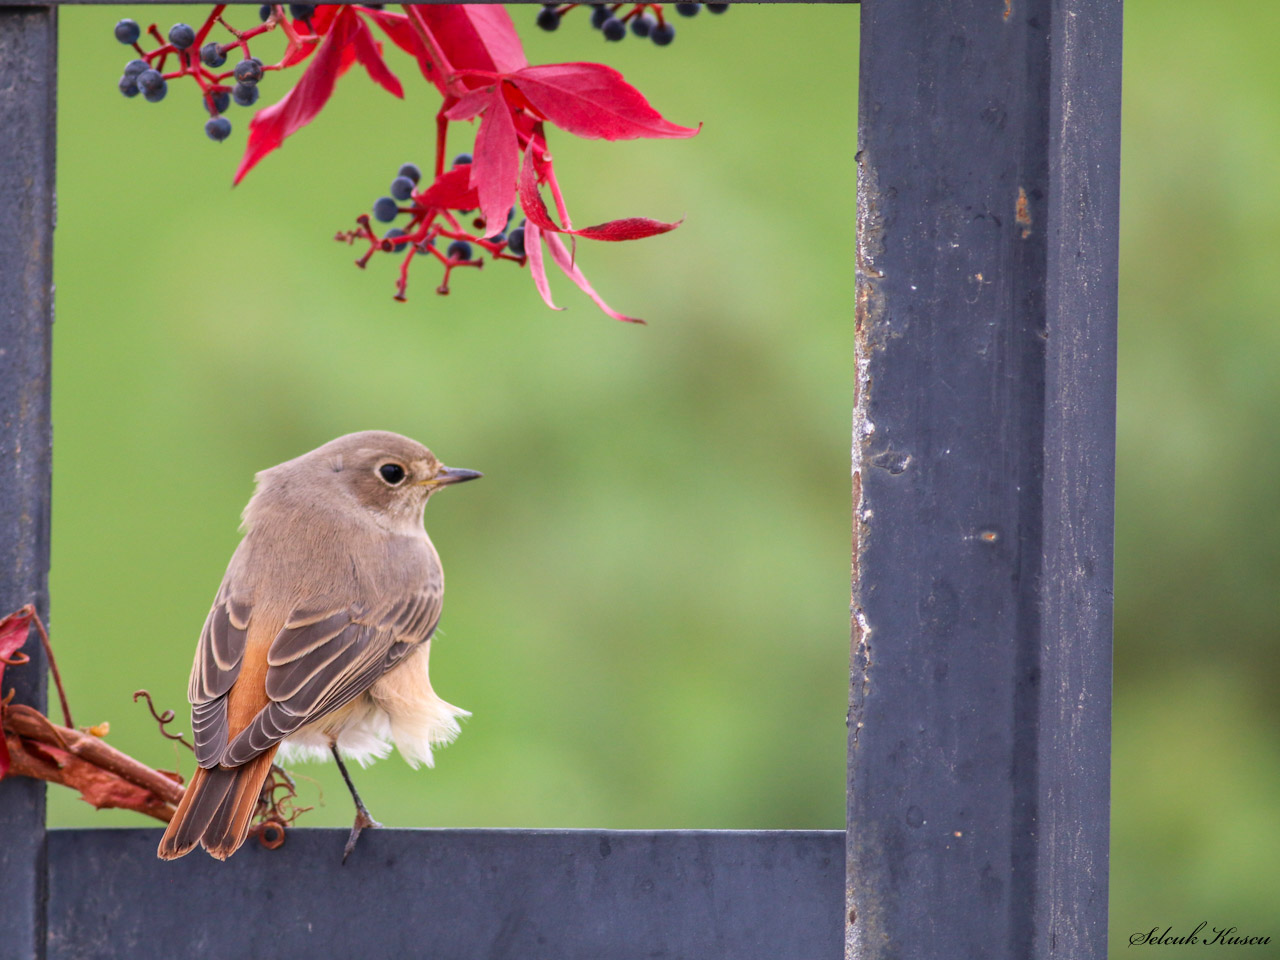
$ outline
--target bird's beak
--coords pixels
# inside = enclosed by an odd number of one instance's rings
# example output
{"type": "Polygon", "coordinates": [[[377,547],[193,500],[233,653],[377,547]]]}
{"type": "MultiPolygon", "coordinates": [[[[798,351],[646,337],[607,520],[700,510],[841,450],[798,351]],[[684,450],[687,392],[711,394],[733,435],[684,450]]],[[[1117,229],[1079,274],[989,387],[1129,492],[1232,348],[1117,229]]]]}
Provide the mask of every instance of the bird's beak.
{"type": "Polygon", "coordinates": [[[423,483],[434,487],[438,487],[472,480],[484,476],[481,472],[463,468],[441,467],[433,478],[423,483]]]}

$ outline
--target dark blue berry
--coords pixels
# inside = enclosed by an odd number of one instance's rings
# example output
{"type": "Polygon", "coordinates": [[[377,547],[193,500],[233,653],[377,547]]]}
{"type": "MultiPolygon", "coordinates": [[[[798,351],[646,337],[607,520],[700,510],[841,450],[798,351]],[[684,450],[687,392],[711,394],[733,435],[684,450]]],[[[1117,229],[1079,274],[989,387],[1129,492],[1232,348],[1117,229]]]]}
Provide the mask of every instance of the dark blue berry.
{"type": "Polygon", "coordinates": [[[135,78],[144,71],[148,69],[148,65],[146,61],[141,59],[135,59],[128,62],[125,67],[123,73],[125,77],[135,78]]]}
{"type": "Polygon", "coordinates": [[[310,19],[315,11],[315,5],[311,4],[289,4],[290,15],[295,19],[305,21],[310,19]]]}
{"type": "Polygon", "coordinates": [[[697,15],[701,11],[702,4],[698,3],[678,3],[675,5],[677,13],[685,17],[692,17],[697,15]]]}
{"type": "Polygon", "coordinates": [[[472,255],[472,249],[471,244],[466,241],[460,240],[454,240],[447,249],[447,255],[450,259],[461,260],[470,260],[472,255]]]}
{"type": "Polygon", "coordinates": [[[619,41],[626,37],[626,25],[620,20],[614,17],[610,17],[609,19],[605,20],[601,28],[603,35],[607,41],[619,41]]]}
{"type": "Polygon", "coordinates": [[[674,38],[675,34],[675,28],[669,23],[664,23],[654,27],[651,33],[651,38],[656,45],[661,46],[665,46],[670,44],[674,38]]]}
{"type": "Polygon", "coordinates": [[[115,25],[114,34],[117,40],[122,44],[131,45],[137,42],[141,34],[140,28],[136,21],[129,19],[122,19],[115,25]]]}
{"type": "Polygon", "coordinates": [[[395,200],[402,201],[408,201],[412,194],[415,186],[415,182],[407,176],[399,176],[392,181],[390,188],[390,194],[395,200]]]}
{"type": "Polygon", "coordinates": [[[490,238],[492,243],[498,244],[502,244],[506,241],[506,237],[505,233],[497,233],[494,237],[490,238]]]}
{"type": "MultiPolygon", "coordinates": [[[[397,238],[404,237],[405,231],[399,228],[391,228],[384,236],[384,240],[393,241],[397,240],[397,238]]],[[[408,245],[409,240],[400,240],[393,243],[393,250],[398,252],[408,245]]]]}
{"type": "Polygon", "coordinates": [[[520,257],[525,255],[525,231],[524,227],[519,227],[510,233],[507,239],[507,248],[510,254],[520,257]]]}
{"type": "Polygon", "coordinates": [[[159,87],[152,90],[144,90],[144,98],[149,102],[156,103],[164,99],[168,89],[167,82],[162,79],[159,87]]]}
{"type": "Polygon", "coordinates": [[[126,74],[120,78],[118,85],[119,90],[125,97],[129,98],[136,97],[140,92],[136,82],[136,77],[130,76],[126,74]]]}
{"type": "Polygon", "coordinates": [[[260,60],[251,57],[241,60],[234,69],[235,79],[240,83],[246,85],[253,85],[259,82],[263,75],[263,66],[260,60]]]}
{"type": "Polygon", "coordinates": [[[649,37],[654,26],[656,26],[657,20],[651,15],[646,13],[636,17],[631,22],[631,30],[634,35],[638,37],[645,38],[649,37]]]}
{"type": "Polygon", "coordinates": [[[232,93],[232,97],[237,105],[244,107],[252,106],[257,101],[260,96],[260,90],[257,86],[253,86],[237,83],[233,89],[232,93]]]}
{"type": "Polygon", "coordinates": [[[220,116],[209,119],[205,124],[205,131],[207,136],[216,142],[220,142],[226,139],[230,135],[232,127],[230,121],[224,117],[220,116]]]}
{"type": "Polygon", "coordinates": [[[406,177],[412,181],[415,185],[420,182],[421,176],[421,170],[416,164],[410,163],[401,164],[397,175],[400,177],[406,177]]]}
{"type": "Polygon", "coordinates": [[[220,45],[216,42],[210,42],[201,47],[200,57],[203,64],[211,68],[215,68],[223,65],[226,61],[226,54],[221,49],[220,45]]]}
{"type": "Polygon", "coordinates": [[[202,102],[206,109],[210,109],[212,113],[217,114],[224,113],[229,107],[231,100],[231,95],[229,91],[223,90],[218,90],[212,94],[212,107],[210,107],[208,96],[202,98],[202,102]]]}
{"type": "Polygon", "coordinates": [[[136,83],[139,89],[146,94],[163,86],[165,81],[159,71],[152,69],[146,69],[137,75],[136,79],[136,83]]]}
{"type": "Polygon", "coordinates": [[[271,16],[273,9],[271,4],[262,4],[259,9],[260,20],[264,22],[271,16]]]}
{"type": "Polygon", "coordinates": [[[474,161],[472,155],[468,153],[460,153],[452,160],[452,166],[456,167],[470,164],[474,161]]]}
{"type": "Polygon", "coordinates": [[[390,222],[394,221],[399,212],[398,205],[392,197],[386,196],[380,198],[374,203],[372,211],[375,218],[381,222],[390,222]]]}
{"type": "Polygon", "coordinates": [[[536,20],[536,25],[543,30],[548,32],[555,31],[559,26],[562,19],[554,7],[544,7],[538,14],[536,20]]]}
{"type": "Polygon", "coordinates": [[[727,11],[729,7],[729,3],[707,3],[705,5],[709,13],[716,14],[721,14],[727,11]]]}
{"type": "Polygon", "coordinates": [[[613,17],[612,11],[606,5],[593,5],[591,17],[591,24],[593,28],[600,29],[605,21],[613,17]]]}
{"type": "Polygon", "coordinates": [[[181,23],[173,25],[170,30],[168,36],[169,40],[177,49],[185,50],[192,46],[196,37],[196,31],[189,25],[181,23]]]}

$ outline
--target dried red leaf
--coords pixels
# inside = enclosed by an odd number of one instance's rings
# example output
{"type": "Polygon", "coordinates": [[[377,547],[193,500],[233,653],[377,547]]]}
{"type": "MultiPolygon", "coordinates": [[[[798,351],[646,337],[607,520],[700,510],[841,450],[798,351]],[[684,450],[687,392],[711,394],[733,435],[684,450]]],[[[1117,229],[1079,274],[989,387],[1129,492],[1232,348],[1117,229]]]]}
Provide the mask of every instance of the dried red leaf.
{"type": "Polygon", "coordinates": [[[480,205],[476,190],[470,186],[471,172],[465,165],[447,170],[419,195],[418,200],[424,206],[463,210],[475,208],[480,205]]]}
{"type": "MultiPolygon", "coordinates": [[[[14,660],[14,655],[25,643],[28,637],[34,612],[29,606],[8,615],[0,622],[0,701],[2,701],[5,693],[3,682],[4,671],[9,661],[14,660]]],[[[8,748],[2,735],[0,735],[0,779],[4,778],[10,768],[11,760],[8,748]]],[[[1,714],[4,707],[0,707],[1,714]]]]}
{"type": "Polygon", "coordinates": [[[505,78],[515,85],[539,113],[560,128],[586,139],[603,139],[611,141],[643,137],[656,138],[681,138],[694,136],[699,129],[680,126],[668,121],[652,108],[641,93],[625,81],[619,72],[601,64],[589,63],[567,63],[526,67],[505,78]]]}

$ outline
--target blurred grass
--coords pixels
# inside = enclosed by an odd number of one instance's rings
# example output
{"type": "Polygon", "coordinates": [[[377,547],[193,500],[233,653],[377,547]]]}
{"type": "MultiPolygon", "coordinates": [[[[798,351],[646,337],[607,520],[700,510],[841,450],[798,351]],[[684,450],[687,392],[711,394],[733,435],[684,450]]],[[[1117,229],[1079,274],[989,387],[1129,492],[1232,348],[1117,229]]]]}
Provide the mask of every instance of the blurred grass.
{"type": "MultiPolygon", "coordinates": [[[[412,772],[393,758],[360,778],[373,812],[390,825],[838,828],[843,824],[856,64],[857,7],[751,6],[683,22],[670,49],[631,40],[610,48],[574,19],[551,36],[532,29],[532,9],[515,12],[532,61],[608,59],[675,122],[707,125],[694,140],[592,144],[556,134],[551,145],[574,217],[585,224],[627,214],[689,219],[676,233],[635,244],[581,244],[579,262],[613,306],[651,320],[643,330],[610,321],[567,284],[551,278],[564,313],[546,311],[524,273],[505,263],[457,274],[451,296],[437,297],[431,268],[414,270],[408,304],[394,303],[391,258],[362,273],[329,237],[383,193],[399,162],[428,159],[435,102],[403,57],[391,57],[409,92],[400,104],[353,70],[319,119],[230,190],[247,115],[221,147],[204,139],[195,95],[176,86],[161,105],[123,100],[113,87],[124,58],[109,29],[129,7],[62,10],[53,592],[56,639],[79,723],[111,719],[113,743],[163,766],[168,753],[128,694],[143,686],[181,713],[193,643],[230,551],[254,472],[350,430],[387,427],[426,440],[449,462],[485,470],[487,479],[434,501],[427,522],[449,572],[448,602],[432,670],[441,694],[476,713],[433,772],[412,772]]],[[[1112,925],[1117,953],[1133,931],[1206,919],[1274,935],[1280,860],[1275,822],[1280,785],[1275,584],[1280,573],[1276,504],[1280,249],[1278,8],[1132,0],[1127,4],[1122,235],[1112,925]]],[[[54,790],[49,815],[56,825],[137,823],[133,814],[99,813],[54,790]]],[[[329,767],[312,767],[327,801],[307,822],[345,824],[349,806],[329,767]]],[[[163,24],[200,15],[171,7],[163,24]]],[[[268,77],[265,102],[284,89],[268,77]]]]}

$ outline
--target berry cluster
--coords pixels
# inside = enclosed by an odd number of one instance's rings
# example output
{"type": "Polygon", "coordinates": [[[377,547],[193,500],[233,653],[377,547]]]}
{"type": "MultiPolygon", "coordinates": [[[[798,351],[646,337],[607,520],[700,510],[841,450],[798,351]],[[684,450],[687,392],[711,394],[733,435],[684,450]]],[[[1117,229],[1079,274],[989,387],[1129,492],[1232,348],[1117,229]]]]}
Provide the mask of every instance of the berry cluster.
{"type": "Polygon", "coordinates": [[[507,232],[516,211],[514,206],[508,210],[503,231],[485,239],[486,220],[477,215],[470,225],[478,234],[467,230],[460,220],[476,212],[472,209],[450,209],[450,199],[470,197],[469,188],[462,187],[470,178],[471,154],[463,153],[452,159],[450,197],[433,184],[421,185],[422,170],[412,162],[401,165],[390,185],[389,194],[378,198],[372,206],[372,219],[382,223],[394,223],[402,214],[409,217],[406,227],[392,227],[378,238],[368,215],[357,217],[358,229],[339,232],[334,239],[351,244],[362,239],[369,242],[369,249],[355,263],[363,269],[376,252],[409,253],[402,263],[395,300],[405,301],[409,263],[415,254],[432,255],[444,266],[444,278],[435,292],[448,295],[450,273],[457,267],[483,267],[484,258],[475,256],[473,244],[497,259],[511,260],[522,266],[526,263],[524,219],[514,230],[507,232]],[[442,254],[437,241],[440,237],[451,241],[442,254]]]}
{"type": "MultiPolygon", "coordinates": [[[[585,5],[591,8],[590,25],[599,30],[607,41],[617,42],[625,38],[629,21],[631,33],[637,37],[651,39],[656,46],[668,46],[675,37],[675,26],[664,18],[663,4],[648,3],[626,4],[593,3],[585,5]]],[[[548,32],[557,30],[564,15],[583,4],[576,3],[560,4],[547,2],[537,16],[536,22],[539,27],[548,32]]],[[[722,14],[728,9],[729,3],[675,3],[676,12],[683,17],[695,17],[704,6],[712,14],[722,14]]]]}
{"type": "Polygon", "coordinates": [[[118,41],[133,48],[140,57],[127,63],[118,84],[121,94],[130,98],[142,95],[150,103],[165,99],[170,81],[190,76],[199,87],[203,105],[210,116],[204,126],[206,136],[217,142],[225,141],[233,129],[230,120],[224,115],[233,101],[241,107],[252,107],[260,97],[259,83],[267,70],[280,70],[296,49],[312,47],[319,39],[310,29],[309,21],[315,10],[314,5],[290,4],[288,8],[294,22],[290,23],[282,6],[263,5],[260,10],[261,25],[243,32],[234,29],[221,17],[226,5],[217,6],[199,30],[180,22],[169,29],[166,40],[153,23],[146,32],[160,45],[148,52],[139,44],[144,32],[136,21],[124,18],[115,25],[114,34],[118,41]],[[281,65],[266,66],[249,52],[249,40],[281,26],[289,39],[290,49],[281,65]],[[214,24],[221,25],[233,38],[227,43],[206,40],[214,24]],[[228,54],[237,49],[241,56],[232,69],[217,72],[228,62],[228,54]],[[171,56],[176,60],[176,69],[166,71],[171,56]]]}
{"type": "MultiPolygon", "coordinates": [[[[423,79],[443,98],[435,119],[435,153],[428,173],[411,163],[400,166],[387,194],[356,219],[357,229],[337,233],[338,241],[369,243],[357,264],[363,268],[376,252],[403,256],[396,298],[404,301],[410,262],[419,255],[436,258],[445,270],[438,292],[447,293],[453,268],[483,265],[485,254],[526,266],[539,297],[554,310],[546,266],[554,265],[608,316],[628,322],[642,322],[612,309],[589,283],[576,256],[578,239],[612,242],[637,240],[674,230],[680,223],[630,217],[575,228],[556,177],[546,135],[552,130],[590,140],[693,137],[699,130],[667,121],[617,70],[593,62],[529,64],[509,14],[501,4],[407,3],[396,13],[376,3],[263,5],[260,25],[239,32],[223,19],[227,4],[216,4],[199,28],[177,23],[164,38],[154,24],[145,31],[159,45],[147,52],[139,44],[144,31],[132,19],[119,22],[115,36],[139,54],[126,68],[119,87],[126,96],[163,100],[170,81],[188,77],[198,86],[210,117],[205,130],[212,140],[225,140],[232,128],[224,114],[232,102],[252,107],[264,74],[302,66],[299,77],[277,102],[253,113],[234,184],[322,112],[340,78],[358,63],[375,84],[400,99],[405,88],[384,59],[388,42],[411,57],[423,79]],[[446,140],[451,122],[476,123],[474,156],[461,153],[447,166],[446,140]],[[251,54],[250,41],[279,27],[287,46],[279,62],[269,66],[251,54]],[[208,36],[218,26],[232,37],[222,44],[208,36]],[[555,211],[549,210],[542,190],[548,191],[555,211]],[[235,67],[224,69],[234,51],[235,67]],[[513,225],[517,208],[525,217],[513,225]]],[[[620,4],[601,8],[599,27],[613,37],[624,23],[664,44],[673,37],[659,4],[638,4],[624,12],[620,4]]],[[[555,9],[557,20],[574,4],[555,9]]]]}

